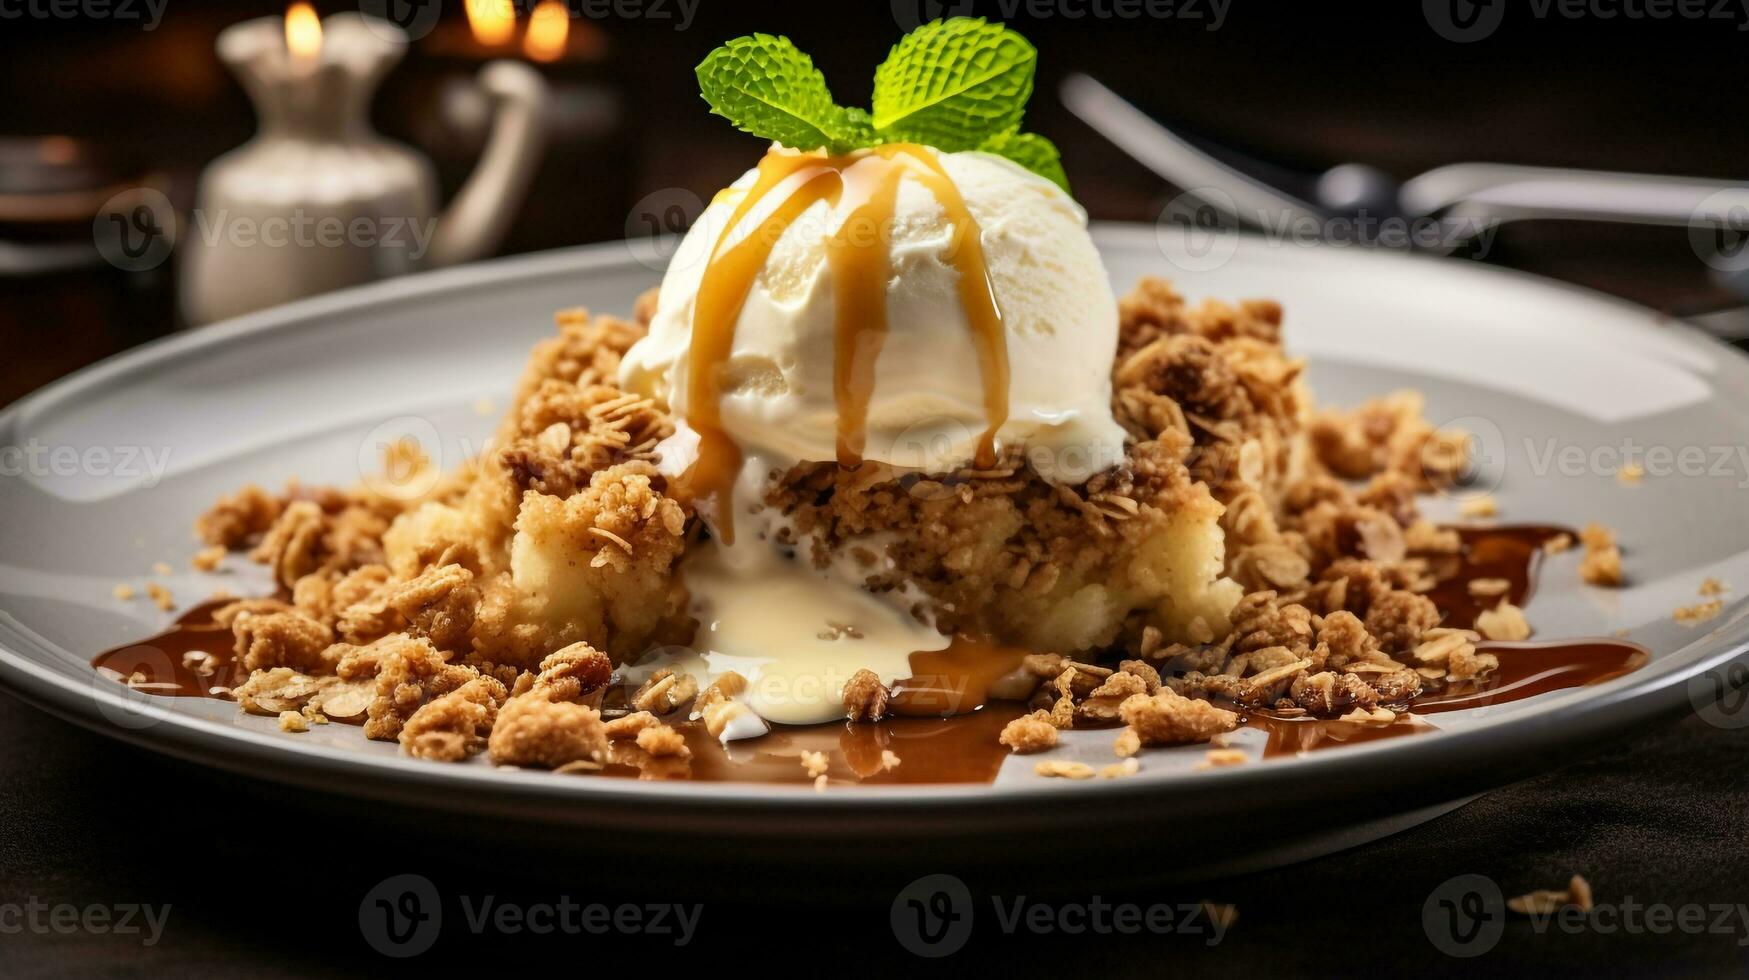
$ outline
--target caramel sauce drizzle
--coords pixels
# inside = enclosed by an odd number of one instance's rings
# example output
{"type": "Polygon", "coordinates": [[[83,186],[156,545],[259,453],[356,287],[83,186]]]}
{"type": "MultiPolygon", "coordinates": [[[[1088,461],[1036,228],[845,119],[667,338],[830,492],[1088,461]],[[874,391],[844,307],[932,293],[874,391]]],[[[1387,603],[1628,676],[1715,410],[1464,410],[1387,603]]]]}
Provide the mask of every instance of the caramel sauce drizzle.
{"type": "Polygon", "coordinates": [[[986,266],[979,229],[956,186],[931,149],[900,142],[845,156],[769,153],[759,163],[754,184],[738,202],[713,249],[696,298],[687,364],[687,423],[700,437],[698,457],[681,480],[691,497],[715,500],[717,530],[725,544],[733,544],[732,487],[744,456],[721,423],[722,373],[732,353],[736,326],[755,280],[784,232],[806,209],[821,201],[849,213],[828,241],[827,252],[834,285],[834,394],[837,417],[836,452],[839,464],[850,467],[862,462],[876,363],[887,333],[886,290],[891,273],[889,240],[901,179],[908,175],[923,185],[946,211],[953,233],[948,256],[959,275],[958,292],[976,346],[985,402],[986,428],[977,446],[976,463],[994,466],[996,433],[1007,420],[1009,370],[1004,323],[986,266]],[[749,232],[731,241],[757,209],[764,212],[749,232]]]}
{"type": "Polygon", "coordinates": [[[991,685],[1020,666],[1029,650],[997,644],[985,639],[957,633],[946,648],[933,651],[916,651],[909,655],[911,677],[897,681],[893,687],[890,705],[894,714],[913,717],[944,717],[966,714],[985,708],[990,701],[989,690],[991,685]]]}

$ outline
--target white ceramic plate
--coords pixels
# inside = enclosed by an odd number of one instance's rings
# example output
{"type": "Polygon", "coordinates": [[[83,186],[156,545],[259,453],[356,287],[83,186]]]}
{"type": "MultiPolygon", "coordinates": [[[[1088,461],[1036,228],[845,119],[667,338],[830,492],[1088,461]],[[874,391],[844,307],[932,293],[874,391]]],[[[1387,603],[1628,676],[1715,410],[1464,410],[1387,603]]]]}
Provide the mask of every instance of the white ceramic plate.
{"type": "MultiPolygon", "coordinates": [[[[1649,667],[1609,683],[1436,718],[1440,731],[1208,772],[1193,771],[1200,748],[1150,753],[1137,777],[1087,783],[1047,782],[1030,773],[1035,758],[1013,759],[993,786],[811,788],[594,779],[414,761],[341,725],[292,736],[223,702],[134,696],[91,671],[91,654],[154,634],[170,620],[147,602],[115,599],[117,582],[165,581],[186,602],[223,587],[242,595],[266,590],[258,570],[233,560],[225,575],[189,572],[192,519],[216,496],[246,482],[353,482],[376,468],[380,442],[415,434],[444,468],[469,455],[495,422],[474,407],[483,398],[502,406],[531,343],[551,332],[551,311],[574,304],[623,313],[659,277],[660,257],[645,247],[615,244],[512,259],[404,279],[286,306],[134,351],[57,383],[0,414],[0,445],[10,446],[0,487],[0,684],[39,706],[97,731],[207,767],[352,798],[520,821],[531,826],[612,830],[631,850],[650,843],[835,864],[880,860],[899,839],[912,851],[1000,862],[1043,834],[1095,843],[1129,831],[1192,835],[1221,869],[1264,864],[1360,841],[1519,776],[1559,764],[1610,734],[1710,697],[1713,678],[1749,644],[1745,604],[1730,594],[1724,614],[1698,628],[1671,622],[1708,575],[1749,587],[1749,524],[1741,506],[1749,475],[1749,359],[1648,311],[1580,290],[1470,264],[1341,249],[1276,246],[1247,237],[1188,244],[1144,226],[1102,226],[1096,235],[1120,292],[1145,273],[1170,276],[1192,297],[1275,297],[1286,305],[1289,346],[1308,357],[1319,399],[1342,404],[1404,386],[1425,392],[1431,419],[1479,433],[1505,521],[1578,525],[1595,519],[1619,530],[1632,582],[1618,591],[1580,586],[1575,552],[1550,559],[1529,613],[1541,637],[1628,634],[1655,653],[1649,667]],[[1612,475],[1623,452],[1643,453],[1644,482],[1625,488],[1612,475]]],[[[1069,733],[1062,755],[1109,762],[1110,733],[1069,733]]]]}

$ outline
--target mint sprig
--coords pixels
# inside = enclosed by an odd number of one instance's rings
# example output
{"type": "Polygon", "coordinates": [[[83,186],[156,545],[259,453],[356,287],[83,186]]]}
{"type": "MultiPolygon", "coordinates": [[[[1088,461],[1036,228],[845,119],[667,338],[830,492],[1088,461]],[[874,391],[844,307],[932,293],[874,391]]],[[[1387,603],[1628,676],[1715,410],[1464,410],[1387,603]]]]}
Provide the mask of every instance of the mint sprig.
{"type": "Polygon", "coordinates": [[[828,148],[832,153],[846,152],[864,144],[865,132],[850,111],[837,106],[821,73],[807,56],[785,38],[760,33],[735,39],[715,49],[696,69],[702,95],[715,112],[746,132],[793,147],[828,148]]]}
{"type": "Polygon", "coordinates": [[[955,18],[926,24],[902,39],[875,72],[871,118],[876,131],[898,135],[951,152],[976,148],[992,135],[1017,130],[1032,89],[1037,57],[1036,49],[1017,32],[975,18],[955,18]]]}
{"type": "Polygon", "coordinates": [[[834,155],[892,142],[921,142],[947,152],[978,150],[999,154],[1068,189],[1056,148],[1044,137],[1020,131],[1025,104],[1033,89],[1037,50],[1018,33],[980,18],[952,18],[923,25],[897,43],[875,73],[871,111],[838,105],[811,59],[784,37],[757,34],[735,39],[713,50],[696,69],[702,95],[713,111],[744,131],[801,151],[823,148],[834,155]]]}

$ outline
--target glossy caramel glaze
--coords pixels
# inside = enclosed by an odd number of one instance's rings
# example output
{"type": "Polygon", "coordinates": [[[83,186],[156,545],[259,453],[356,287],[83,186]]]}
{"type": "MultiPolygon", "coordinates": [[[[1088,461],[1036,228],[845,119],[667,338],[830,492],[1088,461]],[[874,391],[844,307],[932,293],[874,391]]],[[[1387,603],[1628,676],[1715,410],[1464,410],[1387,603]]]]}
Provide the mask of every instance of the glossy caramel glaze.
{"type": "MultiPolygon", "coordinates": [[[[802,752],[824,753],[829,783],[913,784],[993,781],[1009,752],[996,741],[1003,726],[1028,710],[1018,702],[991,700],[989,686],[1018,667],[1027,651],[957,635],[944,650],[912,653],[912,676],[894,685],[891,716],[881,722],[800,727],[776,726],[766,737],[724,745],[679,713],[667,720],[686,735],[690,759],[652,758],[628,744],[615,746],[615,759],[596,775],[660,779],[786,783],[814,782],[801,763],[802,752]],[[883,752],[891,752],[900,762],[888,769],[883,752]]],[[[1650,660],[1644,648],[1621,640],[1585,640],[1479,644],[1478,650],[1496,655],[1501,666],[1484,681],[1418,697],[1395,722],[1385,725],[1251,712],[1244,723],[1269,733],[1263,755],[1270,758],[1434,731],[1436,726],[1417,716],[1506,703],[1553,691],[1603,682],[1636,670],[1650,660]]],[[[92,664],[122,682],[137,675],[136,690],[155,695],[215,697],[246,679],[233,657],[231,632],[212,622],[212,612],[230,599],[191,607],[170,629],[150,639],[100,654],[92,664]],[[184,659],[192,651],[208,654],[205,673],[184,659]]],[[[1464,529],[1465,559],[1461,573],[1433,593],[1451,622],[1466,625],[1476,610],[1466,584],[1474,578],[1505,578],[1512,584],[1506,597],[1517,604],[1530,598],[1543,545],[1559,528],[1464,529]],[[1465,606],[1452,613],[1440,598],[1465,606]]]]}

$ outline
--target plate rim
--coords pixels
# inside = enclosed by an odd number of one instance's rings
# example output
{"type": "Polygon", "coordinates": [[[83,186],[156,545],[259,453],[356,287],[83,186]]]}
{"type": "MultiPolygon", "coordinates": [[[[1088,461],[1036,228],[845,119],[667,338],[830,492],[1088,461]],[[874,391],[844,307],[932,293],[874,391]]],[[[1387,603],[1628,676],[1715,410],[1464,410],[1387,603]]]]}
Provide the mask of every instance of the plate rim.
{"type": "MultiPolygon", "coordinates": [[[[1080,782],[1037,780],[998,788],[987,784],[857,786],[821,793],[807,786],[558,778],[540,771],[437,765],[414,759],[355,753],[222,724],[75,681],[0,642],[0,685],[47,712],[106,736],[191,762],[281,783],[377,799],[409,800],[451,811],[520,812],[519,803],[572,808],[571,822],[608,815],[575,807],[581,801],[641,807],[650,802],[696,814],[730,809],[799,811],[820,816],[934,810],[937,820],[957,812],[1042,802],[1104,808],[1116,803],[1177,797],[1180,803],[1295,790],[1365,773],[1385,753],[1426,780],[1461,764],[1496,758],[1502,748],[1560,754],[1535,768],[1551,768],[1576,754],[1582,743],[1618,732],[1689,703],[1686,685],[1693,678],[1737,659],[1749,660],[1749,617],[1721,624],[1629,676],[1539,699],[1536,714],[1482,719],[1434,738],[1379,741],[1301,757],[1286,765],[1268,763],[1156,778],[1080,782]],[[151,719],[147,728],[128,728],[108,721],[101,707],[151,719]]],[[[655,276],[662,243],[639,240],[602,243],[508,257],[402,277],[309,298],[161,339],[124,351],[66,376],[0,410],[0,433],[115,377],[289,329],[310,320],[339,314],[366,315],[374,308],[488,285],[501,288],[544,277],[642,269],[655,276]]],[[[1439,274],[1558,290],[1576,301],[1606,304],[1641,320],[1641,329],[1673,329],[1739,367],[1749,367],[1749,356],[1674,318],[1630,301],[1527,272],[1419,255],[1297,246],[1295,251],[1338,256],[1337,261],[1439,263],[1439,274]]],[[[1127,248],[1154,238],[1154,225],[1095,222],[1095,241],[1127,248]]],[[[790,835],[804,828],[785,824],[768,830],[790,835]]]]}

